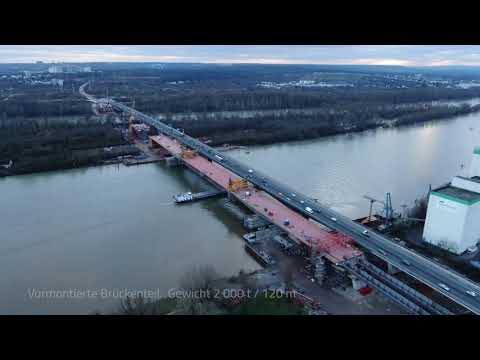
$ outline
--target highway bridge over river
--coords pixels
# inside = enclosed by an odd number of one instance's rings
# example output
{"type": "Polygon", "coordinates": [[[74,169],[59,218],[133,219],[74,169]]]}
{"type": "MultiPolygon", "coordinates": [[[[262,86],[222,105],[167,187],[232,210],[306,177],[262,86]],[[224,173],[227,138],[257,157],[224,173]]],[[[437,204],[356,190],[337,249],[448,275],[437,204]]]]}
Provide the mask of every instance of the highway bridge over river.
{"type": "MultiPolygon", "coordinates": [[[[414,278],[429,286],[455,302],[476,314],[480,314],[480,286],[460,274],[394,242],[390,239],[357,223],[332,209],[265,174],[226,155],[176,129],[165,124],[157,119],[111,99],[97,99],[85,92],[86,83],[80,87],[80,92],[88,101],[102,105],[106,105],[117,111],[133,116],[137,120],[156,128],[159,133],[194,151],[202,157],[218,165],[254,185],[256,189],[264,192],[290,209],[327,227],[349,236],[361,247],[414,278]],[[471,296],[472,291],[478,296],[471,296]]],[[[451,314],[451,312],[429,299],[363,259],[351,258],[337,264],[375,288],[412,313],[417,314],[451,314]]]]}

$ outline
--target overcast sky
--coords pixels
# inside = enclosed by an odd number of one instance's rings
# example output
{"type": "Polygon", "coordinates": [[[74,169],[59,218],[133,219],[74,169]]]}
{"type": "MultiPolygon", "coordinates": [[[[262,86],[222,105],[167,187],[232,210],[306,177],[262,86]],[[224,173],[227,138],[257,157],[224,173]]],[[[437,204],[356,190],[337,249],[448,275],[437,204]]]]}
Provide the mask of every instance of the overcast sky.
{"type": "Polygon", "coordinates": [[[20,46],[10,45],[0,45],[0,63],[26,63],[38,61],[51,62],[95,62],[104,61],[108,62],[119,61],[139,62],[143,61],[158,62],[198,62],[225,63],[320,64],[358,64],[381,65],[426,66],[453,65],[480,65],[480,46],[476,45],[467,46],[463,45],[327,45],[254,45],[129,45],[107,45],[103,46],[73,45],[44,45],[24,45],[20,46]]]}

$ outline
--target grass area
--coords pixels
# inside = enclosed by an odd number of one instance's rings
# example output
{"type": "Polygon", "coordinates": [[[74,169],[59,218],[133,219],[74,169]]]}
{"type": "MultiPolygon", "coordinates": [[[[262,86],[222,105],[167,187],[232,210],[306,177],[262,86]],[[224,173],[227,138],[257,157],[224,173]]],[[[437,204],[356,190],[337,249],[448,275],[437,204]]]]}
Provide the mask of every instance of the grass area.
{"type": "Polygon", "coordinates": [[[259,296],[248,300],[244,303],[233,309],[231,312],[232,315],[302,315],[303,313],[302,309],[289,302],[289,300],[285,298],[271,298],[267,296],[259,296]]]}

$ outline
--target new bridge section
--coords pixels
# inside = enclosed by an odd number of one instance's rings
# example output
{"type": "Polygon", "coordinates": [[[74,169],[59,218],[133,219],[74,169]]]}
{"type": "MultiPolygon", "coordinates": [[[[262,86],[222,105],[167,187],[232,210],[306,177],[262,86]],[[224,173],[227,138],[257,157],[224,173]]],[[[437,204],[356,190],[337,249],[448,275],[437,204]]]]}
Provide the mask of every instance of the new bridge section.
{"type": "Polygon", "coordinates": [[[162,147],[178,158],[190,168],[196,172],[208,178],[212,183],[225,189],[240,202],[256,213],[262,216],[289,234],[291,238],[304,244],[308,247],[313,248],[324,255],[327,259],[335,264],[339,264],[346,260],[361,256],[362,252],[353,246],[353,239],[345,235],[329,229],[308,219],[280,202],[265,192],[257,189],[251,185],[242,187],[235,191],[231,191],[230,184],[239,182],[243,179],[222,166],[196,154],[189,153],[189,156],[182,156],[184,150],[179,142],[163,135],[149,137],[152,145],[156,144],[162,147]]]}

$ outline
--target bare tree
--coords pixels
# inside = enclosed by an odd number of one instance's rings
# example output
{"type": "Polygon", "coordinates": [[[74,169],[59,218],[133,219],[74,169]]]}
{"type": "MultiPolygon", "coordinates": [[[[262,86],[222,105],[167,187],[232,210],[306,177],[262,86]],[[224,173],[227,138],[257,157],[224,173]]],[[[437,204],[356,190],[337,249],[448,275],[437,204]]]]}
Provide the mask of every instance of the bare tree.
{"type": "Polygon", "coordinates": [[[144,299],[140,294],[138,297],[127,297],[120,302],[120,306],[119,313],[125,315],[147,315],[148,313],[149,302],[144,299]]]}
{"type": "Polygon", "coordinates": [[[189,315],[208,315],[221,314],[222,312],[213,300],[213,283],[220,277],[212,265],[204,265],[195,267],[185,273],[180,280],[180,286],[183,290],[188,291],[190,295],[184,297],[178,300],[175,313],[189,315]]]}
{"type": "Polygon", "coordinates": [[[204,265],[195,267],[185,273],[180,280],[180,287],[185,290],[208,290],[211,286],[213,282],[219,278],[218,274],[213,266],[209,265],[204,265]]]}

